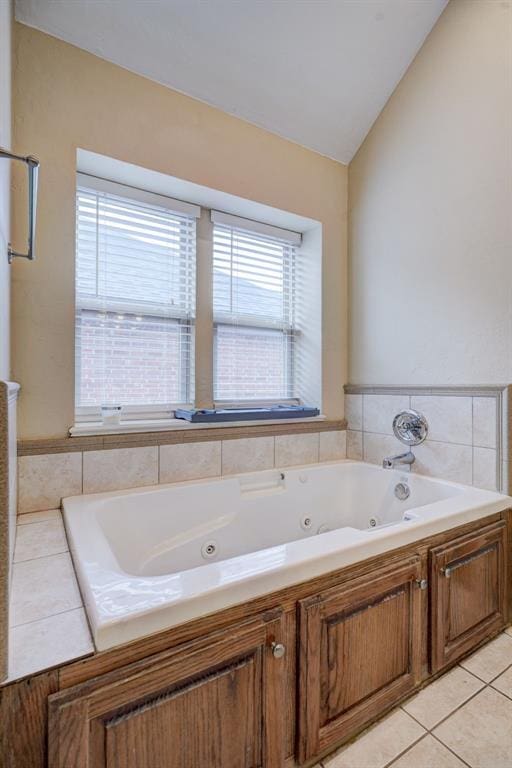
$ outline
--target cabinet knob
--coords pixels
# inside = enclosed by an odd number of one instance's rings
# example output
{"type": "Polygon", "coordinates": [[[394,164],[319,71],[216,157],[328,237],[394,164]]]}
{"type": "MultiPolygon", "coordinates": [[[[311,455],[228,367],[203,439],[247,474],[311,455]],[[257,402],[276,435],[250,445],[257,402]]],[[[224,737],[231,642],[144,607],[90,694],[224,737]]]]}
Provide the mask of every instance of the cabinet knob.
{"type": "Polygon", "coordinates": [[[446,578],[450,578],[452,570],[452,568],[448,566],[447,567],[443,567],[442,570],[443,573],[446,578]]]}
{"type": "Polygon", "coordinates": [[[420,590],[426,590],[428,586],[428,582],[427,579],[417,579],[416,582],[416,584],[420,590]]]}
{"type": "Polygon", "coordinates": [[[271,643],[271,648],[274,658],[278,659],[282,658],[285,654],[286,650],[285,645],[281,643],[277,643],[275,641],[271,643]]]}

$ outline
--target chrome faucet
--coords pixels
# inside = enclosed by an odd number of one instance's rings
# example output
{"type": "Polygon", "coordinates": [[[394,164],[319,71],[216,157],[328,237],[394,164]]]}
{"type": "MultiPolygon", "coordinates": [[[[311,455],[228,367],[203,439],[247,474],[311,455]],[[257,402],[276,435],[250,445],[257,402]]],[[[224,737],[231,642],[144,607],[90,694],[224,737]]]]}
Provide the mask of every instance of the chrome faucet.
{"type": "Polygon", "coordinates": [[[409,469],[415,460],[414,454],[410,451],[399,455],[384,458],[382,464],[383,468],[388,469],[392,469],[396,466],[406,465],[409,469]]]}

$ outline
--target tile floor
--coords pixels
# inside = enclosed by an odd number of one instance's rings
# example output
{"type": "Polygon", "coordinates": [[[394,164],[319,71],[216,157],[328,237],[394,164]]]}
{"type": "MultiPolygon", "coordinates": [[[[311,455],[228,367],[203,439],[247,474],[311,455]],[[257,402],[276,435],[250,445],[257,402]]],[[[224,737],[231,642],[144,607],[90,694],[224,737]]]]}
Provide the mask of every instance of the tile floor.
{"type": "Polygon", "coordinates": [[[512,627],[503,633],[407,701],[361,735],[354,741],[318,763],[314,768],[465,768],[512,768],[512,627]]]}

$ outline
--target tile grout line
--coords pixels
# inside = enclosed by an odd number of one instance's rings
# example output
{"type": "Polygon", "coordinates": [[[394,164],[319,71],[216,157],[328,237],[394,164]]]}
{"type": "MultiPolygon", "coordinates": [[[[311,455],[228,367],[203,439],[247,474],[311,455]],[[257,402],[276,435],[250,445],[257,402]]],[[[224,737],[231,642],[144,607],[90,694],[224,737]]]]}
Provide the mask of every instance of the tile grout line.
{"type": "MultiPolygon", "coordinates": [[[[429,732],[429,735],[434,739],[452,754],[461,762],[468,768],[472,768],[472,766],[468,763],[457,753],[450,747],[446,744],[432,732],[429,732]]],[[[483,690],[485,689],[480,689],[483,690]]]]}
{"type": "MultiPolygon", "coordinates": [[[[432,733],[434,729],[435,729],[445,722],[454,714],[468,703],[486,688],[487,684],[479,678],[477,679],[484,684],[478,690],[456,707],[447,715],[436,723],[430,728],[421,723],[417,718],[406,710],[405,710],[403,705],[399,706],[420,725],[427,730],[428,733],[432,733]]],[[[430,685],[442,679],[447,672],[446,672],[440,677],[428,685],[430,685]]],[[[426,686],[423,690],[427,690],[429,686],[426,686]]],[[[457,668],[455,666],[451,669],[457,668]]]]}
{"type": "Polygon", "coordinates": [[[55,555],[64,554],[70,551],[68,547],[64,550],[60,550],[49,554],[35,556],[19,560],[13,559],[13,565],[30,562],[43,559],[47,557],[52,557],[55,555]]]}
{"type": "Polygon", "coordinates": [[[512,668],[512,663],[511,663],[487,683],[485,684],[488,686],[492,686],[492,682],[493,683],[503,674],[512,668]]]}
{"type": "Polygon", "coordinates": [[[18,624],[12,625],[8,628],[12,631],[21,627],[24,627],[35,624],[41,621],[45,621],[49,619],[79,610],[86,611],[83,603],[73,608],[68,608],[64,610],[41,617],[40,618],[18,624]]]}
{"type": "Polygon", "coordinates": [[[412,742],[404,749],[394,756],[391,761],[386,762],[381,768],[391,768],[394,763],[403,756],[411,749],[424,739],[429,733],[427,729],[426,730],[423,725],[424,733],[412,742]]]}
{"type": "Polygon", "coordinates": [[[21,565],[25,563],[42,560],[47,558],[51,558],[70,553],[69,547],[66,551],[43,555],[26,560],[20,561],[16,563],[13,563],[13,565],[21,565]]]}

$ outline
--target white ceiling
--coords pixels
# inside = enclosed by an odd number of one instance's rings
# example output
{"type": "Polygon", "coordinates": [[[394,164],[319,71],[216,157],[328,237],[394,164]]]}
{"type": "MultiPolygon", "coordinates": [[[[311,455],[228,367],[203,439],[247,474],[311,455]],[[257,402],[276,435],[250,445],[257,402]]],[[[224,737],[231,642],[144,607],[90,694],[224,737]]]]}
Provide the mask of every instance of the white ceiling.
{"type": "Polygon", "coordinates": [[[205,102],[344,163],[350,161],[446,5],[447,0],[16,0],[16,19],[124,67],[205,102]]]}

